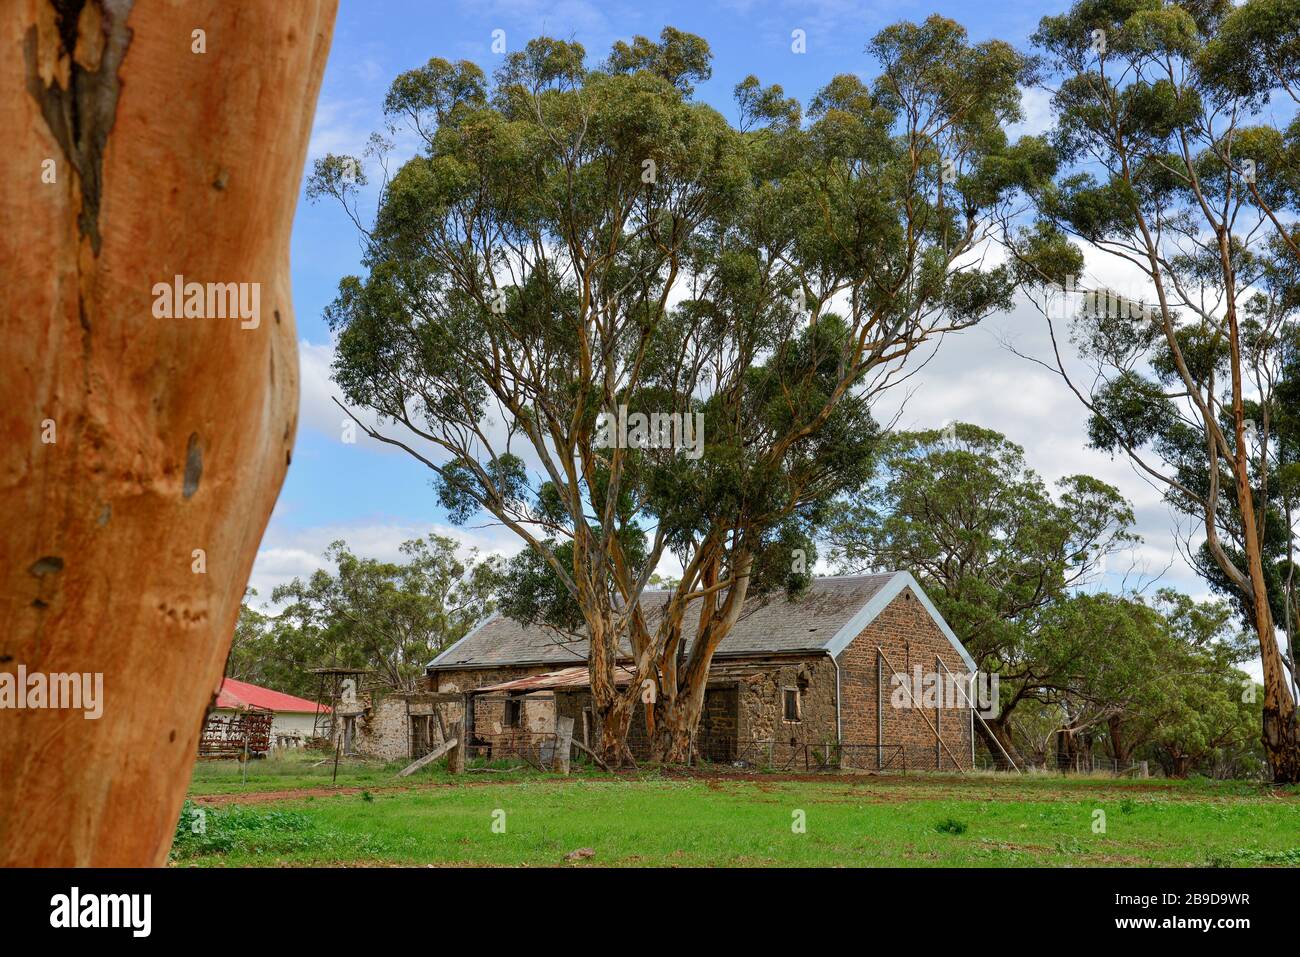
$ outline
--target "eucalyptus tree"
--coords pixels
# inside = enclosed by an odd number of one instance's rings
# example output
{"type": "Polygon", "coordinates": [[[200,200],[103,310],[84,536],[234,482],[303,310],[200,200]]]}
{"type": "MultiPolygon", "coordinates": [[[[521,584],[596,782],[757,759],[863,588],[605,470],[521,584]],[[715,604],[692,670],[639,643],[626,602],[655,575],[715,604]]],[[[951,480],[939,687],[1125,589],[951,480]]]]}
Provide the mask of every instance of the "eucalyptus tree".
{"type": "Polygon", "coordinates": [[[1079,687],[1086,655],[1100,661],[1122,651],[1103,647],[1102,633],[1128,634],[1132,616],[1099,602],[1072,602],[1075,591],[1096,581],[1108,562],[1135,544],[1132,507],[1115,488],[1089,475],[1063,477],[1054,491],[1025,462],[1023,449],[998,433],[962,422],[944,429],[893,434],[881,452],[881,469],[871,485],[838,501],[823,534],[834,562],[844,572],[906,568],[913,572],[984,672],[999,675],[999,713],[976,726],[993,754],[1018,752],[1014,724],[1020,706],[1032,702],[1054,702],[1079,687]],[[1095,654],[1078,643],[1097,643],[1095,654]]]}
{"type": "Polygon", "coordinates": [[[1239,187],[1249,193],[1251,201],[1273,226],[1278,244],[1300,262],[1300,237],[1294,217],[1300,213],[1300,117],[1295,114],[1295,105],[1300,103],[1300,0],[1248,0],[1239,4],[1221,2],[1213,6],[1213,28],[1197,55],[1196,66],[1209,100],[1218,108],[1243,117],[1242,125],[1231,135],[1222,138],[1214,145],[1221,161],[1240,174],[1239,187]],[[1245,116],[1257,119],[1246,124],[1245,116]]]}
{"type": "MultiPolygon", "coordinates": [[[[387,687],[405,691],[416,690],[430,660],[468,632],[472,625],[495,609],[493,597],[500,586],[496,559],[480,560],[475,552],[461,560],[454,539],[433,535],[400,543],[401,561],[383,561],[354,554],[343,540],[330,543],[323,556],[334,569],[319,568],[305,580],[297,578],[273,589],[272,603],[284,606],[263,631],[258,666],[270,671],[304,674],[303,665],[362,667],[387,687]]],[[[242,658],[248,659],[250,649],[243,649],[242,658]]]]}
{"type": "MultiPolygon", "coordinates": [[[[648,358],[661,337],[670,294],[680,276],[686,247],[707,221],[732,203],[745,178],[735,133],[719,113],[691,99],[692,84],[709,75],[708,53],[699,38],[665,29],[662,42],[618,46],[600,69],[587,69],[581,44],[539,37],[506,58],[490,84],[477,65],[436,59],[395,79],[384,112],[418,136],[423,148],[382,185],[375,223],[365,232],[367,277],[345,279],[328,316],[338,337],[334,375],[351,405],[378,414],[380,424],[360,423],[372,437],[402,447],[433,470],[440,498],[456,521],[484,511],[517,533],[546,566],[573,604],[590,647],[592,692],[606,731],[605,750],[616,758],[628,718],[615,705],[614,668],[626,630],[619,620],[654,568],[657,546],[643,543],[640,492],[625,482],[627,447],[597,448],[599,413],[640,400],[648,358]]],[[[350,201],[365,178],[358,158],[329,156],[317,164],[308,192],[350,201]]],[[[693,392],[692,370],[681,368],[669,396],[682,400],[693,392]]]]}
{"type": "MultiPolygon", "coordinates": [[[[693,99],[693,84],[710,75],[705,41],[668,27],[657,42],[638,37],[589,70],[580,45],[540,38],[507,59],[490,88],[478,67],[436,60],[394,82],[388,112],[408,117],[426,148],[383,185],[374,226],[365,232],[367,277],[345,279],[330,314],[339,336],[335,375],[349,402],[400,428],[365,425],[374,438],[402,446],[434,470],[442,502],[457,521],[485,511],[520,534],[529,547],[513,564],[510,613],[572,631],[588,641],[591,686],[606,758],[620,757],[634,703],[643,698],[659,758],[681,758],[698,718],[713,653],[736,620],[752,586],[798,588],[813,560],[808,532],[824,500],[865,477],[876,435],[869,399],[896,381],[910,352],[1009,303],[1011,271],[982,268],[977,253],[1008,186],[976,174],[1007,146],[1001,125],[1018,117],[1018,84],[1031,65],[1004,43],[969,44],[958,24],[933,18],[884,30],[870,45],[882,71],[871,85],[849,75],[833,78],[807,110],[751,76],[737,86],[737,123],[693,99]],[[667,553],[684,569],[660,609],[641,601],[650,577],[667,553]],[[682,443],[665,426],[704,422],[705,442],[682,443]],[[614,664],[629,656],[634,679],[619,689],[614,664]]],[[[349,201],[356,196],[358,160],[330,156],[319,164],[310,190],[349,201]]]]}
{"type": "Polygon", "coordinates": [[[1250,764],[1249,729],[1259,723],[1253,681],[1236,667],[1251,654],[1229,627],[1233,614],[1224,602],[1201,602],[1164,588],[1149,602],[1136,595],[1077,594],[1050,609],[1031,654],[1045,671],[1059,677],[1032,700],[1043,705],[1040,720],[1016,728],[1055,738],[1057,763],[1068,767],[1100,743],[1118,765],[1127,766],[1141,755],[1155,755],[1173,775],[1184,776],[1193,770],[1215,771],[1215,765],[1237,771],[1258,771],[1250,764]]]}
{"type": "Polygon", "coordinates": [[[910,354],[1009,305],[1013,279],[1006,268],[986,268],[978,255],[1015,176],[994,183],[985,167],[1016,165],[1002,127],[1020,117],[1019,83],[1031,77],[1033,64],[999,41],[971,45],[962,26],[934,15],[921,24],[901,22],[878,33],[867,45],[877,73],[869,82],[848,74],[836,76],[810,101],[805,122],[797,104],[751,75],[734,89],[751,178],[744,202],[694,263],[695,284],[682,308],[707,315],[721,335],[707,344],[719,357],[712,370],[718,386],[709,401],[713,456],[685,476],[693,507],[684,511],[671,496],[660,520],[670,525],[685,571],[666,603],[650,648],[656,694],[652,713],[659,757],[680,759],[699,720],[711,658],[735,621],[750,591],[805,583],[814,555],[811,538],[828,517],[829,502],[867,479],[879,434],[870,412],[873,399],[905,377],[910,354]]]}
{"type": "MultiPolygon", "coordinates": [[[[1084,0],[1063,15],[1044,18],[1034,39],[1050,60],[1057,124],[1044,143],[1060,166],[1052,182],[1029,187],[1039,219],[1010,241],[1024,280],[1061,285],[1084,264],[1077,244],[1139,273],[1149,296],[1110,296],[1105,307],[1087,303],[1073,319],[1072,338],[1090,370],[1082,377],[1068,371],[1053,324],[1054,357],[1050,360],[1090,412],[1090,438],[1097,447],[1128,456],[1142,475],[1163,489],[1171,503],[1196,519],[1203,535],[1202,560],[1232,587],[1257,637],[1264,671],[1262,738],[1276,780],[1300,781],[1300,752],[1294,699],[1287,686],[1270,591],[1270,549],[1290,536],[1270,506],[1274,442],[1267,417],[1278,361],[1294,320],[1294,301],[1283,297],[1267,307],[1256,299],[1272,272],[1284,272],[1288,245],[1269,214],[1257,205],[1241,150],[1259,139],[1247,122],[1256,94],[1226,87],[1211,38],[1233,18],[1227,2],[1166,3],[1161,0],[1084,0]]],[[[1257,49],[1247,71],[1265,66],[1257,49]]],[[[1051,321],[1050,294],[1040,302],[1051,321]]]]}
{"type": "MultiPolygon", "coordinates": [[[[1253,639],[1235,629],[1232,609],[1222,600],[1199,602],[1171,589],[1160,589],[1149,605],[1164,621],[1157,641],[1152,643],[1154,669],[1106,717],[1106,740],[1114,760],[1126,764],[1138,755],[1154,752],[1172,773],[1182,776],[1194,769],[1216,750],[1223,750],[1235,766],[1241,754],[1259,753],[1258,737],[1249,730],[1259,723],[1255,683],[1238,667],[1252,656],[1253,639]]],[[[1246,762],[1256,774],[1260,763],[1257,756],[1246,762]]]]}

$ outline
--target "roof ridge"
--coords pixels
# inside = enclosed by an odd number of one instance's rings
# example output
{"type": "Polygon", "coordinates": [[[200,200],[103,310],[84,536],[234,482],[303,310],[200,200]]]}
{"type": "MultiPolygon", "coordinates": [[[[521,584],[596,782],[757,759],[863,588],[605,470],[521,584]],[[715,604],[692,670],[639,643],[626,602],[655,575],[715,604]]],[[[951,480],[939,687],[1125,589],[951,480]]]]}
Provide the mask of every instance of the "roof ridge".
{"type": "MultiPolygon", "coordinates": [[[[824,650],[843,625],[858,615],[875,594],[883,590],[895,591],[912,578],[905,572],[886,571],[863,574],[814,577],[803,593],[791,599],[783,589],[749,596],[739,620],[717,650],[718,655],[824,650]]],[[[524,664],[561,667],[581,664],[586,655],[585,639],[578,637],[559,646],[542,626],[516,623],[496,610],[426,665],[428,671],[524,664]]],[[[647,615],[660,613],[671,592],[656,589],[642,592],[641,601],[647,615]]],[[[689,642],[694,639],[694,620],[690,622],[683,637],[689,642]]]]}
{"type": "MultiPolygon", "coordinates": [[[[888,571],[831,575],[818,575],[811,578],[812,583],[823,581],[844,581],[865,580],[875,578],[891,578],[901,573],[897,569],[888,571]]],[[[642,592],[643,597],[649,595],[663,595],[672,593],[670,589],[647,589],[642,592]]],[[[751,597],[760,597],[756,595],[751,597]]]]}

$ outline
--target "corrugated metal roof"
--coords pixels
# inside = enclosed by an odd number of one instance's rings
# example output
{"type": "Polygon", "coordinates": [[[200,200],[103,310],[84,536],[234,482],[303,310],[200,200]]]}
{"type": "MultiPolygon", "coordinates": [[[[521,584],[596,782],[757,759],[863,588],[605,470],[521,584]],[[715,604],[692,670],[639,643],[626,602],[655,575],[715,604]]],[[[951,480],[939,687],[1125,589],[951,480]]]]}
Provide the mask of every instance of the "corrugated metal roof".
{"type": "MultiPolygon", "coordinates": [[[[229,678],[224,678],[215,707],[219,709],[240,710],[251,706],[277,712],[304,713],[315,713],[318,707],[316,703],[299,697],[279,692],[249,683],[229,678]]],[[[329,706],[321,705],[320,710],[326,713],[330,710],[329,706]]]]}
{"type": "MultiPolygon", "coordinates": [[[[721,643],[714,657],[723,657],[825,650],[836,634],[868,604],[872,597],[901,573],[886,572],[872,575],[816,578],[804,594],[792,600],[783,593],[748,599],[737,623],[721,643]]],[[[498,614],[489,618],[429,664],[430,669],[553,664],[575,666],[587,660],[587,640],[575,640],[544,626],[526,626],[498,614]]],[[[668,592],[646,592],[642,599],[649,625],[653,630],[668,600],[668,592]]],[[[684,629],[687,647],[693,639],[697,618],[688,612],[684,629]]],[[[630,657],[630,649],[625,646],[621,651],[630,657]]]]}
{"type": "MultiPolygon", "coordinates": [[[[585,665],[512,680],[493,685],[473,689],[470,693],[477,694],[491,692],[527,693],[536,691],[586,688],[589,684],[589,670],[585,665]]],[[[618,665],[615,670],[615,680],[617,685],[626,685],[632,678],[631,671],[618,665]]]]}

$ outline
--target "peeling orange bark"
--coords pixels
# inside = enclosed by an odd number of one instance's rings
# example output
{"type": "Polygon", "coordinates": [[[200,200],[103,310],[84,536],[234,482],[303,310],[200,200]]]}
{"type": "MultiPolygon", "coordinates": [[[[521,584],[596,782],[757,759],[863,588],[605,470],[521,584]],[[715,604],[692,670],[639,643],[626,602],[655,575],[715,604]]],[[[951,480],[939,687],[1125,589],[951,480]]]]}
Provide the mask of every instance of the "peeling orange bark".
{"type": "Polygon", "coordinates": [[[0,707],[0,865],[150,866],[164,864],[193,763],[201,722],[219,684],[245,584],[288,465],[296,428],[298,369],[288,266],[289,235],[337,0],[237,4],[221,0],[16,0],[1,21],[0,127],[8,132],[0,162],[0,469],[0,676],[13,688],[20,666],[27,675],[103,674],[102,716],[87,719],[85,709],[0,707]],[[187,297],[170,312],[157,308],[161,285],[180,283],[187,297]]]}

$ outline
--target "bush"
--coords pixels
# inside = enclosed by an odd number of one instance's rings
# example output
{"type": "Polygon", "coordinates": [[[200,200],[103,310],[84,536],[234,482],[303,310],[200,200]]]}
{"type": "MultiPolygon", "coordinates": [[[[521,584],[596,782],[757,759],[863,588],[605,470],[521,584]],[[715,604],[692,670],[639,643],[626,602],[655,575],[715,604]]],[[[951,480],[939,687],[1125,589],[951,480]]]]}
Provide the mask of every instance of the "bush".
{"type": "Polygon", "coordinates": [[[174,861],[211,854],[222,854],[238,850],[256,853],[265,850],[290,850],[310,846],[316,826],[309,816],[301,812],[278,810],[261,810],[249,807],[233,806],[226,808],[201,807],[186,799],[177,825],[170,854],[174,861]]]}

